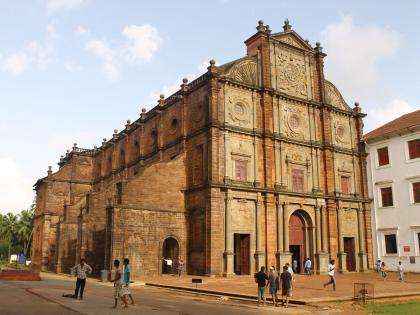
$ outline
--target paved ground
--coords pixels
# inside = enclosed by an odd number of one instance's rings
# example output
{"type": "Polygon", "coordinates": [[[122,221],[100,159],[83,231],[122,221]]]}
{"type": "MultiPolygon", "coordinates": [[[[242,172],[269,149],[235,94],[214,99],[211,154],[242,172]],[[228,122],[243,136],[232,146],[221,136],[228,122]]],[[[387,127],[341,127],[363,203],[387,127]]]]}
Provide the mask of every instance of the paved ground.
{"type": "MultiPolygon", "coordinates": [[[[375,297],[405,296],[410,295],[420,295],[420,274],[411,273],[406,275],[406,280],[400,283],[397,273],[390,272],[385,281],[377,274],[373,272],[367,273],[349,273],[336,275],[337,283],[337,290],[334,292],[331,285],[324,290],[323,283],[330,279],[324,275],[316,275],[310,276],[296,275],[296,280],[294,284],[293,297],[294,300],[315,304],[322,302],[326,302],[351,299],[354,293],[354,282],[360,282],[373,284],[375,297]]],[[[198,288],[224,292],[235,294],[242,294],[252,296],[256,296],[256,285],[252,277],[245,277],[223,278],[211,278],[203,277],[204,284],[198,285],[198,288]]],[[[150,283],[194,288],[196,286],[191,283],[191,276],[184,276],[180,278],[170,275],[144,278],[138,279],[150,283]]]]}
{"type": "Polygon", "coordinates": [[[112,284],[99,282],[95,279],[88,279],[84,301],[61,297],[63,293],[72,293],[75,280],[67,276],[51,274],[42,274],[43,281],[35,282],[12,282],[0,281],[0,315],[35,315],[39,314],[46,315],[50,314],[61,315],[85,314],[89,315],[97,314],[104,315],[121,313],[126,314],[149,315],[210,315],[214,314],[221,315],[256,315],[277,313],[286,314],[343,314],[342,312],[332,309],[319,309],[307,306],[292,306],[287,309],[280,307],[276,308],[272,306],[258,307],[254,302],[242,301],[221,300],[219,297],[215,297],[190,294],[164,289],[159,289],[138,284],[133,284],[132,291],[136,301],[136,305],[124,310],[120,308],[116,310],[110,308],[113,304],[112,293],[113,289],[112,284]]]}

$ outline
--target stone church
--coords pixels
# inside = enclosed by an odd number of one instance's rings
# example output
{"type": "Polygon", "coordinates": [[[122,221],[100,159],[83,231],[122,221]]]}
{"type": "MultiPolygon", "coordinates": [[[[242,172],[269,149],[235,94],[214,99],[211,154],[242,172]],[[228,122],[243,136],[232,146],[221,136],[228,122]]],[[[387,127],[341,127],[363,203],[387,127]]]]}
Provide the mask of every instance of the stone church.
{"type": "Polygon", "coordinates": [[[246,40],[246,56],[219,66],[211,59],[207,72],[190,82],[185,79],[177,92],[166,98],[162,94],[155,107],[147,112],[144,108],[136,122],[128,121],[122,131],[115,130],[111,139],[104,139],[101,145],[92,149],[81,149],[76,144],[60,159],[58,172],[48,171],[48,175],[35,183],[37,208],[33,231],[33,263],[45,270],[65,272],[82,257],[98,272],[103,269],[110,269],[113,259],[131,258],[133,276],[152,275],[174,271],[182,258],[188,274],[207,275],[251,275],[262,266],[278,266],[296,260],[301,273],[305,257],[312,259],[315,273],[325,273],[329,259],[336,259],[339,271],[365,271],[372,265],[371,208],[367,187],[366,154],[361,140],[364,114],[357,102],[351,109],[334,84],[324,78],[324,59],[326,55],[319,43],[313,46],[294,31],[287,19],[281,32],[274,33],[263,21],[259,21],[256,33],[246,40]],[[173,268],[165,268],[162,258],[171,258],[174,262],[173,268]]]}

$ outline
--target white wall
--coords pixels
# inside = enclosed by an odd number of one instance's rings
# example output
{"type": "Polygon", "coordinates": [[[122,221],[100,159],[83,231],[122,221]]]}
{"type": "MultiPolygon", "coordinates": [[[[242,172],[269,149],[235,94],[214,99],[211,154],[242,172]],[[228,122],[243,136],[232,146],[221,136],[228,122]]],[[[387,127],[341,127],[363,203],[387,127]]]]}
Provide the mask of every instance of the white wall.
{"type": "Polygon", "coordinates": [[[409,160],[407,141],[420,138],[420,132],[400,136],[395,136],[387,140],[371,143],[367,145],[369,155],[368,158],[368,170],[369,192],[370,197],[374,199],[372,214],[372,236],[374,257],[375,261],[378,259],[384,260],[390,270],[396,270],[396,265],[401,258],[405,271],[420,272],[420,254],[417,233],[420,233],[420,203],[413,203],[412,189],[411,182],[415,181],[420,182],[420,159],[409,160]],[[393,189],[394,206],[385,208],[381,207],[380,196],[380,187],[391,185],[393,189]],[[384,234],[389,233],[397,233],[397,255],[386,254],[385,249],[384,234]],[[387,166],[378,166],[377,148],[388,146],[390,164],[387,166]],[[410,256],[415,256],[415,264],[410,264],[410,256]],[[404,251],[404,246],[407,250],[409,245],[409,252],[404,251]]]}

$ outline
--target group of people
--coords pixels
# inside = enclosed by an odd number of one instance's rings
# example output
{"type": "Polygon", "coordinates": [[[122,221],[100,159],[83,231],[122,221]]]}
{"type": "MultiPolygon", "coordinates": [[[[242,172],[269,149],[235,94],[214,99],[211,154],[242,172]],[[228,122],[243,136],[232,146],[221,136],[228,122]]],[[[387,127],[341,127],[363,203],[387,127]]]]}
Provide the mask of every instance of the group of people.
{"type": "MultiPolygon", "coordinates": [[[[114,306],[111,308],[117,308],[119,298],[123,302],[124,308],[128,308],[128,299],[130,300],[130,304],[134,304],[134,300],[129,289],[129,286],[131,282],[131,269],[128,258],[125,258],[123,262],[124,267],[123,270],[120,267],[120,260],[114,260],[114,266],[115,268],[114,277],[111,281],[114,285],[114,306]]],[[[92,274],[92,269],[86,262],[82,257],[79,264],[70,269],[75,273],[77,278],[76,283],[76,287],[75,292],[73,298],[83,300],[84,287],[85,289],[87,274],[92,274]]]]}
{"type": "MultiPolygon", "coordinates": [[[[385,281],[386,278],[388,274],[387,275],[388,270],[386,265],[385,262],[378,259],[375,265],[375,269],[377,273],[381,275],[382,279],[385,281]]],[[[399,274],[399,279],[402,283],[404,280],[404,268],[401,261],[399,261],[397,266],[396,264],[396,268],[399,274]]]]}
{"type": "MultiPolygon", "coordinates": [[[[163,273],[169,273],[167,274],[173,273],[173,262],[171,258],[162,258],[163,262],[163,269],[166,271],[163,273]]],[[[184,273],[184,263],[182,259],[180,259],[178,263],[177,269],[177,273],[179,277],[184,273]]]]}

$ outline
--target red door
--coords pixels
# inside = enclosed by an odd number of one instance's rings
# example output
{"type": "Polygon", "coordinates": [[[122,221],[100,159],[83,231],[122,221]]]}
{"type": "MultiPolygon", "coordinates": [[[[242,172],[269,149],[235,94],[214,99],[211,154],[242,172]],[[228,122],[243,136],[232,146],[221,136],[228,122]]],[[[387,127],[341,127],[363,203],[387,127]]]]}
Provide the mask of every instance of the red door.
{"type": "Polygon", "coordinates": [[[292,214],[289,221],[289,244],[290,246],[289,251],[292,252],[292,261],[297,260],[299,272],[303,272],[303,261],[306,255],[305,236],[304,223],[302,219],[296,214],[292,214]],[[299,250],[299,253],[295,252],[299,250]]]}
{"type": "Polygon", "coordinates": [[[348,271],[356,271],[355,258],[355,247],[354,238],[352,237],[345,237],[344,240],[344,251],[346,254],[346,267],[348,271]]]}
{"type": "Polygon", "coordinates": [[[248,234],[241,234],[240,237],[240,274],[243,275],[249,275],[250,273],[250,235],[248,234]]]}

